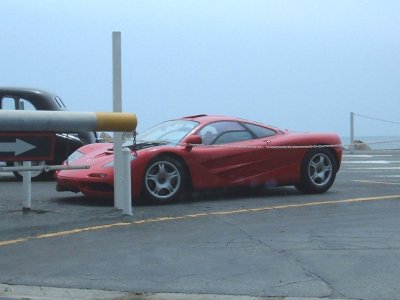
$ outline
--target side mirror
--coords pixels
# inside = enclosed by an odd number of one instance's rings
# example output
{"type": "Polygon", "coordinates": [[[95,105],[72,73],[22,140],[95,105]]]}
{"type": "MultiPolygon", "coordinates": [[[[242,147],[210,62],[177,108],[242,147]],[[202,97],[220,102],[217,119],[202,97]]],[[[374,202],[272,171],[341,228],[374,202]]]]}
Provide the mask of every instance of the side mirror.
{"type": "Polygon", "coordinates": [[[185,141],[186,144],[185,149],[189,151],[192,150],[193,146],[194,145],[198,145],[202,144],[202,137],[198,135],[190,135],[185,141]]]}

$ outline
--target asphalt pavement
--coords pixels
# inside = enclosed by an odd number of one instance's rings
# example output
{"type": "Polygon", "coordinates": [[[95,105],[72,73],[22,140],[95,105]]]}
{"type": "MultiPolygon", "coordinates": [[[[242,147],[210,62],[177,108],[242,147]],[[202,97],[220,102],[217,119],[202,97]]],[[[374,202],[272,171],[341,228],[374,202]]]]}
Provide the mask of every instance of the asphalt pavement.
{"type": "Polygon", "coordinates": [[[189,299],[218,299],[222,297],[244,299],[269,298],[273,299],[316,298],[341,299],[400,299],[400,217],[400,150],[375,152],[345,153],[342,166],[334,185],[327,193],[318,195],[303,195],[291,187],[268,189],[195,192],[190,199],[176,204],[160,206],[134,206],[133,216],[125,216],[113,207],[112,201],[88,199],[79,194],[56,192],[54,181],[34,182],[32,188],[32,212],[22,213],[22,184],[16,181],[11,174],[0,174],[0,284],[0,298],[83,299],[189,299]]]}

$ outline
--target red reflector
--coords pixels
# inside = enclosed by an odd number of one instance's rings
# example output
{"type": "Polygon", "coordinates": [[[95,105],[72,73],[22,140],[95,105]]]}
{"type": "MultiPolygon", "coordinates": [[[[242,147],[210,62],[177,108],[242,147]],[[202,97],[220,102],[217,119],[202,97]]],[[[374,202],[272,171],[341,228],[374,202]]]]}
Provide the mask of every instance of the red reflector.
{"type": "Polygon", "coordinates": [[[107,177],[107,174],[103,173],[92,173],[87,176],[92,177],[99,178],[103,178],[107,177]]]}

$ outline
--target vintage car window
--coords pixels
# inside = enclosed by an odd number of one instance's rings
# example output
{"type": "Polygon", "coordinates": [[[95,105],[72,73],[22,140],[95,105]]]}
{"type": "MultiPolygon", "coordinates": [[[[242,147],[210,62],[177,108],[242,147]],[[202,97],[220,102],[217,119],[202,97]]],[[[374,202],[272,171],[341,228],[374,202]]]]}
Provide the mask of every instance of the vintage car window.
{"type": "Polygon", "coordinates": [[[36,110],[36,109],[32,104],[31,102],[24,99],[20,99],[20,109],[23,110],[36,110]]]}
{"type": "Polygon", "coordinates": [[[36,110],[36,109],[29,100],[21,99],[10,97],[3,97],[1,100],[1,109],[6,110],[36,110]]]}
{"type": "Polygon", "coordinates": [[[244,125],[248,128],[254,133],[257,138],[262,138],[271,136],[276,134],[276,132],[274,130],[261,126],[253,124],[248,123],[244,123],[244,125]]]}
{"type": "Polygon", "coordinates": [[[7,97],[3,97],[1,100],[1,109],[6,110],[15,110],[16,108],[16,100],[13,98],[7,97]]]}
{"type": "Polygon", "coordinates": [[[232,121],[221,121],[217,122],[214,122],[206,126],[199,131],[199,134],[202,138],[203,144],[207,145],[214,144],[221,144],[226,143],[237,142],[252,139],[253,135],[249,131],[249,130],[239,123],[232,121]]]}

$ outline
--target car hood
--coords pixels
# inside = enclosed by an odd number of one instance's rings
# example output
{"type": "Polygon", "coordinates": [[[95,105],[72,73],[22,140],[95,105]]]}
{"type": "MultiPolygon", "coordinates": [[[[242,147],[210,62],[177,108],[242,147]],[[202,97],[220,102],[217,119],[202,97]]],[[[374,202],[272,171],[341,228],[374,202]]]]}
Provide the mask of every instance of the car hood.
{"type": "MultiPolygon", "coordinates": [[[[92,144],[83,146],[78,150],[84,155],[71,164],[84,164],[93,166],[94,165],[103,165],[113,161],[114,157],[113,143],[102,143],[98,144],[92,144]]],[[[151,148],[169,146],[165,143],[159,142],[152,142],[150,143],[138,143],[136,147],[136,151],[137,151],[139,155],[142,151],[151,150],[151,148]]],[[[126,148],[129,148],[132,152],[134,148],[131,146],[126,148]]]]}
{"type": "Polygon", "coordinates": [[[105,164],[113,160],[113,151],[108,150],[114,145],[111,143],[97,143],[95,144],[89,144],[82,147],[77,150],[78,152],[82,153],[82,156],[68,164],[72,165],[87,165],[92,166],[96,164],[105,164]]]}

